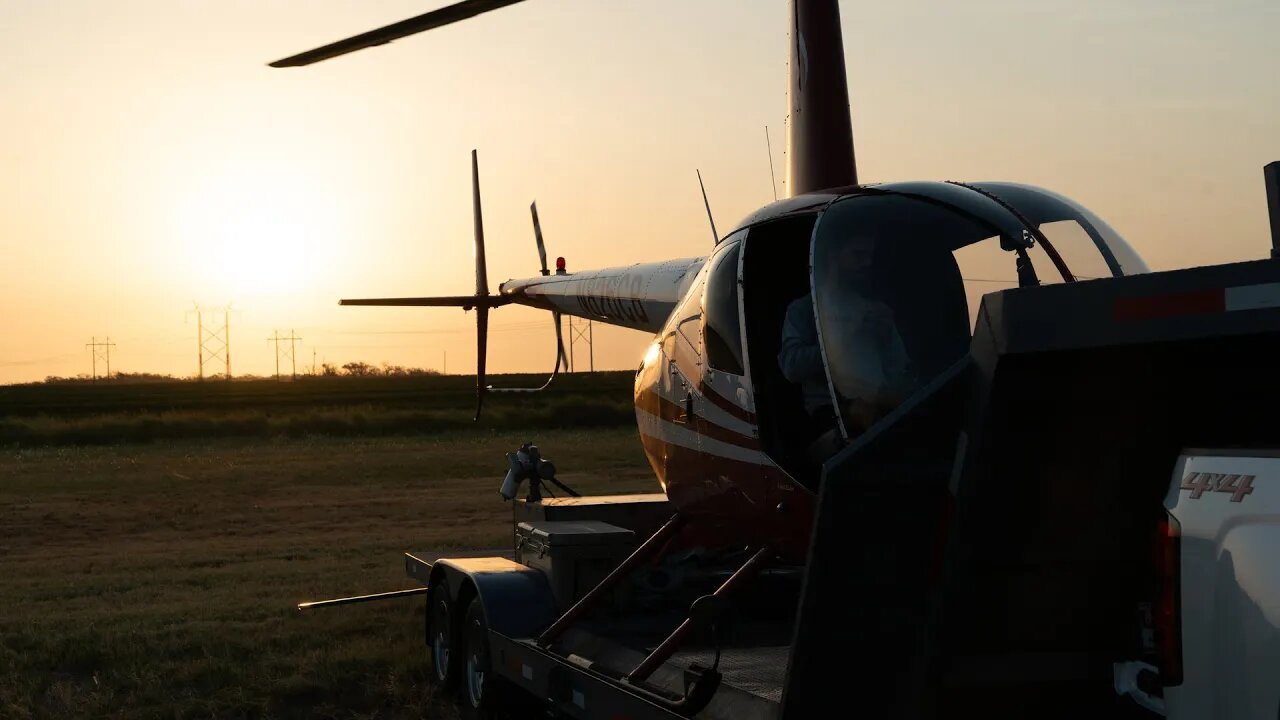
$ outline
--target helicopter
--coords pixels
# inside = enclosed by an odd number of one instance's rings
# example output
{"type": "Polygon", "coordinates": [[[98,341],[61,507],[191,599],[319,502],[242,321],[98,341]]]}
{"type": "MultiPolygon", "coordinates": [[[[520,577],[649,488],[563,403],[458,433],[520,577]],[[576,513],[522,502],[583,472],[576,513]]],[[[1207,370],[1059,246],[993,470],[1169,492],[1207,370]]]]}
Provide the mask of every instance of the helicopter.
{"type": "MultiPolygon", "coordinates": [[[[701,542],[714,546],[742,542],[771,547],[783,560],[804,561],[819,493],[818,440],[801,385],[787,378],[779,359],[789,307],[794,305],[814,331],[810,339],[821,367],[817,380],[830,408],[824,436],[838,448],[890,415],[896,405],[967,352],[982,295],[994,289],[1072,282],[1149,272],[1145,262],[1113,228],[1081,204],[1046,189],[1010,182],[905,182],[858,184],[838,2],[834,0],[791,0],[786,138],[786,197],[761,207],[719,238],[710,255],[569,273],[562,257],[550,272],[535,205],[531,210],[541,265],[540,275],[503,281],[494,295],[489,291],[477,155],[472,152],[475,265],[475,293],[461,296],[342,299],[343,306],[459,307],[477,313],[477,418],[490,387],[486,377],[488,313],[510,303],[553,312],[557,337],[556,374],[564,355],[559,319],[565,314],[655,334],[635,376],[634,401],[640,440],[664,492],[701,542]],[[868,386],[867,367],[888,362],[896,367],[873,371],[899,377],[893,390],[868,386]],[[889,361],[870,352],[887,326],[896,353],[889,361]]],[[[475,17],[521,0],[467,0],[270,63],[272,67],[304,66],[475,17]]]]}

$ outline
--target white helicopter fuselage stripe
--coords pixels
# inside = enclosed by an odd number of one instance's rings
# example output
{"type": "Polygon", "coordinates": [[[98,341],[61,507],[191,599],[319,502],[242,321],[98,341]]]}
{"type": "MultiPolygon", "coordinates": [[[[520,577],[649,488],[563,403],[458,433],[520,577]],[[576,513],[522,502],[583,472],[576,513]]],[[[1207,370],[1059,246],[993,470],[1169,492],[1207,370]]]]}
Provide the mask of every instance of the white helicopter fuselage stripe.
{"type": "Polygon", "coordinates": [[[669,444],[712,455],[757,465],[774,465],[763,451],[740,447],[702,435],[690,429],[665,420],[644,410],[637,408],[636,414],[640,433],[652,437],[669,444]]]}
{"type": "MultiPolygon", "coordinates": [[[[704,397],[697,413],[710,422],[726,430],[754,438],[758,436],[757,425],[738,418],[704,397]]],[[[682,404],[684,400],[683,391],[677,395],[674,388],[665,384],[656,384],[646,390],[661,398],[675,404],[682,404]]]]}

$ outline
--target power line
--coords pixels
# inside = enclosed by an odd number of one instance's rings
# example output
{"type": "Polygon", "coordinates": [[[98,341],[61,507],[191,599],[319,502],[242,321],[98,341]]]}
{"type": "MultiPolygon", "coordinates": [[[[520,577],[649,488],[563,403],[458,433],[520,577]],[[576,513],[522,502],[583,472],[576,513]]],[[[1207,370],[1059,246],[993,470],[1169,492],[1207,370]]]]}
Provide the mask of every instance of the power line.
{"type": "Polygon", "coordinates": [[[111,342],[108,336],[104,342],[98,342],[94,336],[86,347],[91,349],[92,365],[92,378],[95,383],[97,378],[96,369],[96,365],[99,358],[102,358],[105,362],[106,372],[103,379],[109,379],[111,374],[110,369],[110,356],[111,348],[116,346],[111,342]]]}
{"type": "Polygon", "coordinates": [[[42,365],[74,358],[79,357],[79,353],[66,353],[66,354],[23,360],[12,360],[0,361],[0,367],[19,367],[33,365],[42,365]]]}

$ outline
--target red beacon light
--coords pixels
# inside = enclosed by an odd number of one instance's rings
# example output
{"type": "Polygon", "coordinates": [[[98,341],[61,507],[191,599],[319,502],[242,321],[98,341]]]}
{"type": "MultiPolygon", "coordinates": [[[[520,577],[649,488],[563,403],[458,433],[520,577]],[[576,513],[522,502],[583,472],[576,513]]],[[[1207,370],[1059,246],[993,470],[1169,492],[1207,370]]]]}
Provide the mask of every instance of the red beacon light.
{"type": "Polygon", "coordinates": [[[566,263],[565,258],[561,256],[556,258],[556,262],[555,263],[556,267],[555,271],[557,275],[561,275],[566,274],[566,263]]]}

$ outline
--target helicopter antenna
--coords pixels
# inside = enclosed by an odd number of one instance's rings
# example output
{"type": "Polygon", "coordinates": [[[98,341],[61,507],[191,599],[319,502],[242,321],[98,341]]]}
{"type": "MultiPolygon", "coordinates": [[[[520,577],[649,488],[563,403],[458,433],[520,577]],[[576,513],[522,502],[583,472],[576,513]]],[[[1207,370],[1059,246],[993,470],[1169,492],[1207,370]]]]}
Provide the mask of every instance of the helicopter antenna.
{"type": "Polygon", "coordinates": [[[696,170],[702,194],[713,236],[713,244],[718,244],[719,238],[707,197],[704,184],[700,173],[700,169],[696,170]]]}
{"type": "Polygon", "coordinates": [[[1280,258],[1280,161],[1264,165],[1264,177],[1271,228],[1272,242],[1271,256],[1273,259],[1280,258]]]}
{"type": "Polygon", "coordinates": [[[767,153],[768,155],[771,178],[771,187],[773,191],[773,196],[775,202],[778,199],[777,194],[776,177],[772,158],[771,145],[767,125],[766,123],[765,128],[767,153]]]}

